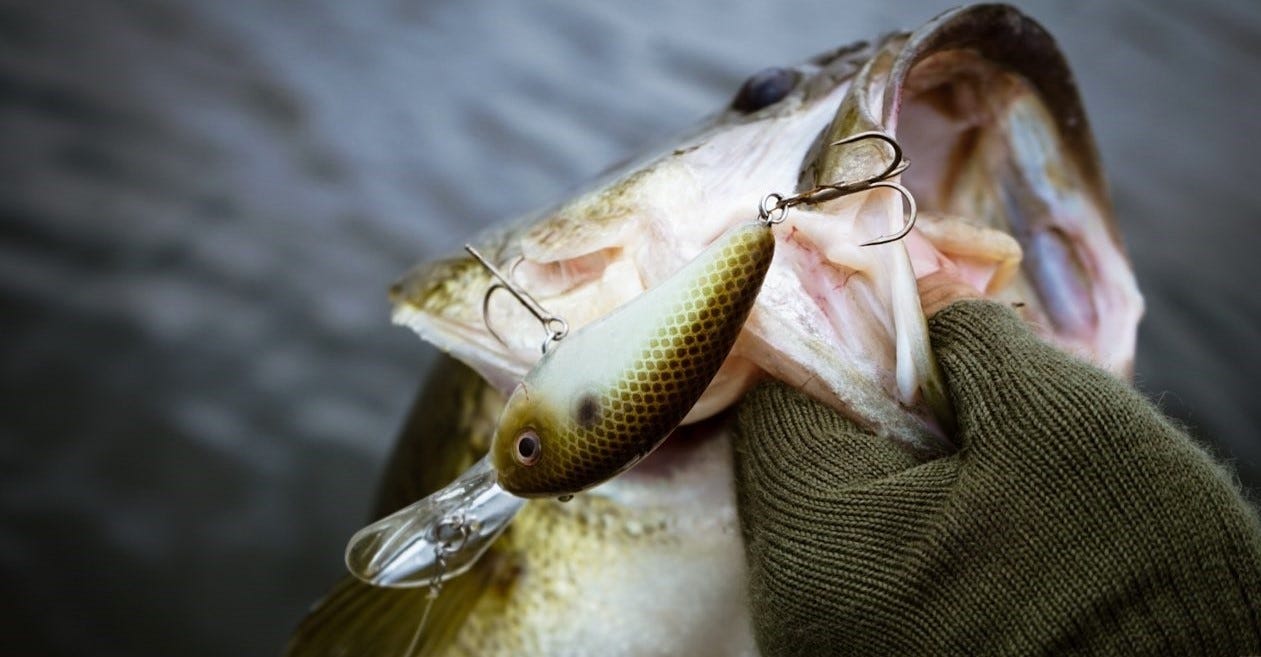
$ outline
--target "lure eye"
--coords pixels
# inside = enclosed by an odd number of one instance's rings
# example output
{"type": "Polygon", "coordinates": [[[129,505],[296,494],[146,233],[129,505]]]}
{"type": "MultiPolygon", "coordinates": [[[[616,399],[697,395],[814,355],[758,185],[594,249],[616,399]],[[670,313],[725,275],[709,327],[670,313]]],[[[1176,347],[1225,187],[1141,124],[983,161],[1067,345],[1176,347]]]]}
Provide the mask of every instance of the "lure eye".
{"type": "Polygon", "coordinates": [[[514,448],[514,456],[518,463],[527,467],[531,466],[538,461],[541,455],[541,441],[537,433],[532,430],[527,430],[518,435],[514,448]]]}
{"type": "Polygon", "coordinates": [[[748,78],[737,93],[731,104],[732,109],[747,114],[755,112],[783,100],[796,86],[798,79],[798,73],[791,69],[772,67],[759,72],[748,78]]]}

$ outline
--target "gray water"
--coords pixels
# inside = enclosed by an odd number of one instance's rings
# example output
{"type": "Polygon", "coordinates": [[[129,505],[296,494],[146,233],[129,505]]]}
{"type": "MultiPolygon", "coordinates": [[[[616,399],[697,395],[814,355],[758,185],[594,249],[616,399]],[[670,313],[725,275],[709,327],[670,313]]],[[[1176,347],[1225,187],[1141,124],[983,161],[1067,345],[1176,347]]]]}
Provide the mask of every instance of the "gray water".
{"type": "MultiPolygon", "coordinates": [[[[185,655],[274,655],[304,610],[341,572],[341,547],[366,514],[381,461],[433,351],[389,322],[384,290],[409,265],[455,248],[476,229],[554,200],[610,164],[693,123],[722,104],[749,73],[897,28],[915,27],[952,2],[779,2],[733,7],[721,3],[441,2],[130,1],[4,0],[0,4],[0,409],[0,581],[4,654],[185,655]]],[[[1141,331],[1137,384],[1236,464],[1249,484],[1261,485],[1259,354],[1261,209],[1261,4],[1254,2],[1029,2],[1022,5],[1058,36],[1078,75],[1149,311],[1141,331]]]]}

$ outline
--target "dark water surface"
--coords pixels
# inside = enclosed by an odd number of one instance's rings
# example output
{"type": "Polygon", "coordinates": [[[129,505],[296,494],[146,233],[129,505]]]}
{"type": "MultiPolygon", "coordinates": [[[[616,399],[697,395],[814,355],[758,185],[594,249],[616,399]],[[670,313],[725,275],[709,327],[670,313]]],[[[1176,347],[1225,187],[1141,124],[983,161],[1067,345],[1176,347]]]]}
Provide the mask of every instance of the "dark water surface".
{"type": "MultiPolygon", "coordinates": [[[[690,124],[720,106],[749,73],[896,28],[916,26],[953,2],[777,2],[737,8],[711,3],[644,2],[603,8],[579,2],[318,2],[0,1],[0,400],[0,586],[5,592],[4,645],[30,655],[274,655],[305,608],[340,574],[341,547],[365,515],[382,458],[433,352],[406,331],[389,326],[384,290],[407,266],[458,246],[474,229],[553,201],[609,164],[690,124]]],[[[1138,384],[1235,462],[1249,484],[1261,486],[1259,281],[1261,234],[1261,4],[1254,2],[1029,2],[1022,5],[1055,33],[1076,69],[1149,309],[1140,337],[1138,384]]]]}

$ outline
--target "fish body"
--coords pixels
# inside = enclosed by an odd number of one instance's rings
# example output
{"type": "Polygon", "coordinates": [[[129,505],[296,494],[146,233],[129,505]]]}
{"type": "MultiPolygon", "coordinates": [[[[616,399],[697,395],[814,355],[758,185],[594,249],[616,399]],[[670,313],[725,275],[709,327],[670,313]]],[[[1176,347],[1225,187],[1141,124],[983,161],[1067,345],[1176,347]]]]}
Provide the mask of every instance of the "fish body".
{"type": "Polygon", "coordinates": [[[500,484],[508,492],[525,497],[570,495],[610,479],[645,457],[684,419],[713,379],[741,332],[771,262],[775,243],[769,223],[754,222],[732,228],[666,281],[561,342],[539,362],[509,397],[491,449],[500,484]]]}
{"type": "MultiPolygon", "coordinates": [[[[928,351],[920,316],[895,300],[916,277],[950,267],[992,299],[1011,304],[1046,340],[1120,375],[1128,374],[1143,305],[1116,227],[1089,126],[1064,59],[1043,28],[1010,6],[984,5],[947,12],[914,32],[828,52],[797,66],[755,76],[725,108],[666,148],[604,175],[590,190],[545,211],[486,231],[472,243],[496,262],[518,261],[513,280],[579,333],[671,277],[732,227],[748,222],[767,193],[795,194],[848,170],[856,180],[888,166],[887,148],[825,149],[838,135],[872,128],[897,138],[911,164],[899,181],[913,192],[921,210],[915,229],[900,243],[861,248],[857,245],[898,229],[904,209],[887,189],[855,194],[815,207],[793,209],[774,231],[775,253],[753,307],[724,364],[678,429],[637,466],[563,504],[553,499],[529,500],[512,526],[468,572],[445,583],[421,635],[415,633],[426,603],[426,589],[386,590],[347,580],[313,610],[291,643],[289,655],[456,655],[756,655],[744,587],[746,568],[736,517],[727,410],[759,378],[779,378],[883,435],[913,445],[932,446],[940,429],[923,394],[928,351]]],[[[385,515],[441,487],[489,451],[502,418],[506,400],[539,361],[537,319],[500,294],[483,317],[482,298],[492,279],[471,257],[455,256],[416,267],[391,289],[396,320],[459,361],[434,374],[400,439],[378,515],[385,515]],[[485,328],[488,321],[507,342],[503,344],[485,328]]],[[[572,412],[577,380],[553,412],[572,412]]]]}

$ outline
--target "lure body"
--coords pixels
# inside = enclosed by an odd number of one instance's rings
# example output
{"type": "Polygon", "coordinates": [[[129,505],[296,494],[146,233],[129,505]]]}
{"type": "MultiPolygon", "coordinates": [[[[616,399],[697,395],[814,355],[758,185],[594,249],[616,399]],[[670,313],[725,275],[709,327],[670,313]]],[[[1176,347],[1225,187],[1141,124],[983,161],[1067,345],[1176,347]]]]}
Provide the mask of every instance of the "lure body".
{"type": "Polygon", "coordinates": [[[684,418],[717,373],[732,348],[752,308],[774,254],[774,238],[769,225],[759,222],[733,227],[671,277],[600,320],[574,333],[549,352],[516,388],[506,404],[490,450],[501,488],[521,497],[565,496],[595,486],[626,470],[655,449],[684,418]]]}

